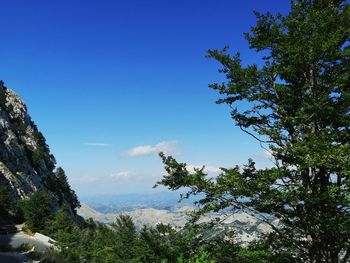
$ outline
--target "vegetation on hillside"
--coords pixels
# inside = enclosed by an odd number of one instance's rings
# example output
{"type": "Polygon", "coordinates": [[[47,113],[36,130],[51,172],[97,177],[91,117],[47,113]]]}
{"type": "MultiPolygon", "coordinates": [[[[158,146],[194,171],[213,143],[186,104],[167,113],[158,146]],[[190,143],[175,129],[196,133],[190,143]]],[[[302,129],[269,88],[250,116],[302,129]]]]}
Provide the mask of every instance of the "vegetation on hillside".
{"type": "Polygon", "coordinates": [[[5,212],[5,211],[9,211],[11,207],[11,202],[9,194],[7,189],[6,188],[1,186],[0,189],[0,211],[5,212]]]}
{"type": "Polygon", "coordinates": [[[43,191],[39,190],[32,194],[29,198],[21,200],[18,205],[22,212],[27,226],[34,232],[42,231],[45,227],[46,220],[47,220],[52,216],[53,212],[51,197],[47,193],[43,191]]]}
{"type": "Polygon", "coordinates": [[[39,232],[48,236],[57,241],[55,247],[60,249],[50,249],[42,256],[46,262],[73,262],[153,262],[166,263],[175,262],[180,263],[191,262],[195,263],[230,262],[270,262],[293,262],[288,254],[274,255],[266,243],[262,242],[252,244],[244,248],[220,237],[209,240],[203,239],[200,228],[193,226],[189,226],[179,232],[170,226],[161,224],[153,227],[144,227],[138,232],[130,216],[120,215],[111,226],[97,223],[92,220],[87,220],[84,225],[79,225],[73,220],[67,207],[63,206],[57,211],[53,210],[50,196],[42,191],[37,191],[28,198],[19,202],[19,208],[25,221],[25,225],[29,232],[39,232]]]}
{"type": "Polygon", "coordinates": [[[10,196],[8,191],[5,187],[1,186],[0,187],[0,224],[4,224],[11,220],[12,219],[11,212],[11,201],[10,196]]]}
{"type": "Polygon", "coordinates": [[[137,232],[131,218],[127,216],[121,216],[116,219],[116,223],[110,227],[102,224],[91,222],[84,229],[80,229],[73,225],[67,228],[62,231],[58,230],[53,236],[58,240],[58,245],[63,249],[59,252],[51,250],[47,253],[47,260],[54,262],[132,262],[153,262],[166,263],[175,262],[179,263],[192,262],[202,263],[223,262],[285,262],[290,259],[285,255],[283,256],[273,254],[267,245],[261,243],[252,245],[251,247],[243,248],[221,239],[206,244],[200,245],[192,238],[193,234],[192,232],[175,231],[172,227],[161,224],[151,228],[145,227],[139,232],[137,232]]]}

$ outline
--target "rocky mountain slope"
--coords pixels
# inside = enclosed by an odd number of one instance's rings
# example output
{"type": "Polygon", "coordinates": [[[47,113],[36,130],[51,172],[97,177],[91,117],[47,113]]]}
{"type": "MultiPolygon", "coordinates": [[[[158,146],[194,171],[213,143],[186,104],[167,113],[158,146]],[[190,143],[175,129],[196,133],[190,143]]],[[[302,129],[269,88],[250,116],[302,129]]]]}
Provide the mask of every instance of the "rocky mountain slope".
{"type": "Polygon", "coordinates": [[[77,210],[79,215],[86,219],[91,218],[99,222],[109,224],[115,222],[116,217],[121,214],[125,215],[129,215],[133,220],[137,228],[140,229],[145,225],[150,226],[154,226],[159,223],[169,224],[175,227],[183,227],[188,219],[185,212],[190,211],[191,207],[183,207],[175,208],[171,210],[148,208],[135,209],[131,211],[127,211],[114,213],[102,213],[97,211],[86,204],[82,203],[81,207],[77,210]]]}
{"type": "Polygon", "coordinates": [[[74,192],[70,188],[66,178],[62,169],[55,170],[55,157],[51,154],[44,137],[39,130],[28,114],[26,105],[13,91],[5,87],[3,82],[0,80],[0,186],[6,189],[10,194],[12,204],[15,205],[17,201],[26,197],[40,189],[49,193],[53,200],[53,207],[57,208],[62,205],[66,205],[69,210],[74,214],[74,209],[79,203],[74,192]]]}

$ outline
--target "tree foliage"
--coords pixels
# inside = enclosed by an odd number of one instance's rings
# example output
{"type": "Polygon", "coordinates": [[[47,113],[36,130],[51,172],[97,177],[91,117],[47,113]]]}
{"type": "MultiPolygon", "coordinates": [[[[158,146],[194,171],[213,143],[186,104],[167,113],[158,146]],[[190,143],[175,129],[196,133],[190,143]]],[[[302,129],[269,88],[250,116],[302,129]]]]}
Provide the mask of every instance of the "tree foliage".
{"type": "Polygon", "coordinates": [[[50,196],[46,192],[39,190],[32,194],[29,198],[21,200],[19,203],[19,207],[20,207],[23,213],[24,218],[28,227],[34,232],[38,232],[44,230],[46,227],[46,223],[51,217],[53,213],[52,206],[52,201],[50,196]]]}
{"type": "Polygon", "coordinates": [[[0,186],[0,209],[1,213],[0,214],[7,213],[11,208],[11,200],[9,192],[7,188],[5,187],[0,186]]]}
{"type": "Polygon", "coordinates": [[[164,259],[167,262],[176,262],[179,257],[188,258],[191,250],[191,245],[188,241],[188,238],[184,234],[173,229],[170,225],[159,224],[154,227],[148,227],[144,226],[140,233],[140,237],[146,247],[148,252],[145,256],[145,261],[150,262],[159,262],[164,259]]]}
{"type": "Polygon", "coordinates": [[[56,178],[58,184],[58,188],[59,194],[60,195],[64,196],[67,200],[72,208],[75,209],[80,207],[80,203],[78,198],[74,190],[72,190],[68,182],[68,180],[64,170],[60,167],[58,167],[55,172],[56,178]]]}
{"type": "Polygon", "coordinates": [[[168,174],[159,182],[173,190],[183,187],[191,188],[187,196],[204,192],[205,197],[199,201],[200,207],[198,215],[208,212],[231,208],[232,212],[244,210],[270,223],[272,218],[279,220],[280,226],[270,224],[274,230],[271,245],[276,253],[287,250],[304,262],[346,262],[350,257],[350,200],[349,196],[350,178],[350,79],[350,7],[348,2],[343,0],[305,0],[291,2],[291,12],[287,15],[257,14],[257,23],[246,36],[251,48],[263,54],[262,66],[254,65],[243,66],[239,53],[232,55],[228,53],[228,49],[208,51],[208,57],[217,60],[222,66],[220,72],[224,74],[226,81],[209,85],[221,95],[218,103],[227,104],[232,108],[231,115],[237,126],[260,142],[272,154],[275,166],[268,169],[257,169],[252,159],[241,170],[238,166],[228,169],[222,169],[222,174],[214,180],[207,177],[203,169],[198,169],[192,174],[186,168],[186,164],[179,163],[174,159],[161,154],[166,170],[168,174]]]}
{"type": "Polygon", "coordinates": [[[90,225],[82,229],[74,225],[63,224],[60,229],[58,222],[63,222],[64,217],[64,210],[61,210],[54,220],[55,233],[51,233],[58,241],[57,245],[62,249],[59,251],[48,251],[47,256],[48,262],[67,262],[71,263],[80,262],[86,262],[137,263],[141,262],[168,263],[213,263],[218,262],[222,263],[241,262],[262,262],[278,263],[289,262],[280,258],[276,257],[268,247],[262,243],[243,248],[221,239],[216,242],[209,242],[205,245],[197,243],[193,236],[187,231],[176,231],[171,226],[162,224],[152,227],[145,226],[141,231],[136,231],[134,224],[131,218],[127,216],[119,216],[111,227],[103,224],[95,223],[90,220],[90,225]]]}

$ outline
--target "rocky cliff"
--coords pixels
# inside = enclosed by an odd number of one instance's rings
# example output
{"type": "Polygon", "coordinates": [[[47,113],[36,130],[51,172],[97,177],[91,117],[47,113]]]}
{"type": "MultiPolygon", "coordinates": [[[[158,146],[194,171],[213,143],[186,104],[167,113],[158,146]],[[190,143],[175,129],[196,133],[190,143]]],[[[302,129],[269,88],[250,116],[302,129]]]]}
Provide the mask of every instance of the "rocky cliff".
{"type": "Polygon", "coordinates": [[[26,197],[40,189],[49,193],[53,200],[53,207],[57,208],[62,205],[66,205],[69,210],[74,214],[74,210],[79,203],[74,192],[70,188],[66,178],[62,169],[55,170],[55,158],[50,152],[44,137],[39,130],[28,114],[26,106],[22,100],[11,90],[5,87],[3,82],[0,80],[0,186],[6,188],[10,194],[12,204],[14,205],[17,201],[26,197]]]}

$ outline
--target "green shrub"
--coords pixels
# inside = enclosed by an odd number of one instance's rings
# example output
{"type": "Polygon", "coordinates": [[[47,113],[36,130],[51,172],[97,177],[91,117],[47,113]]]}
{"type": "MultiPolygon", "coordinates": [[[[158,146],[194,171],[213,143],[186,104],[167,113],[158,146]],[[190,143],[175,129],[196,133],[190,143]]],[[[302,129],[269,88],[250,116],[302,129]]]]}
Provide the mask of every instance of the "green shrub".
{"type": "Polygon", "coordinates": [[[28,226],[33,232],[37,232],[41,231],[45,229],[46,222],[49,220],[52,215],[52,206],[51,208],[52,202],[51,197],[45,192],[41,190],[38,190],[29,197],[29,198],[19,201],[19,206],[23,213],[25,221],[28,226]]]}

